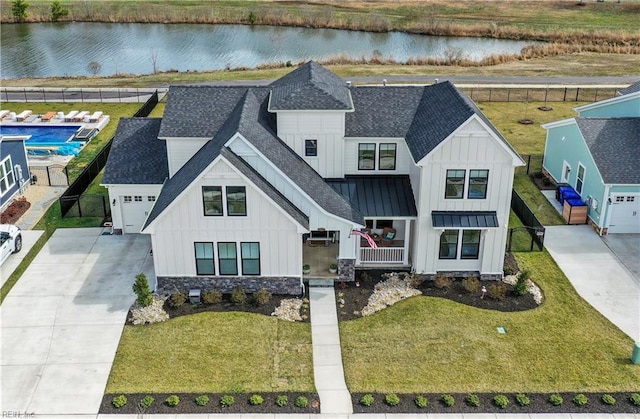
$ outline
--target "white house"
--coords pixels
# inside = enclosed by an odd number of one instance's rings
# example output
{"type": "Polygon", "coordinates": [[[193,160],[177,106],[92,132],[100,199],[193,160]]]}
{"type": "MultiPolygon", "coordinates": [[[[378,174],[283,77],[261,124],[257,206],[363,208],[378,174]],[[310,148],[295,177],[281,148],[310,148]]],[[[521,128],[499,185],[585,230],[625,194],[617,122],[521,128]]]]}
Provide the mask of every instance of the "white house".
{"type": "Polygon", "coordinates": [[[497,279],[502,277],[514,168],[525,164],[475,105],[448,82],[427,86],[354,86],[312,61],[265,87],[171,86],[163,119],[135,118],[121,120],[102,181],[109,190],[114,228],[125,233],[151,234],[158,289],[215,288],[226,291],[240,284],[249,291],[263,286],[275,292],[300,293],[303,264],[327,263],[326,267],[312,266],[312,276],[329,276],[341,281],[353,280],[356,268],[410,269],[427,277],[441,273],[497,279]],[[327,274],[328,261],[338,265],[337,274],[327,274]]]}

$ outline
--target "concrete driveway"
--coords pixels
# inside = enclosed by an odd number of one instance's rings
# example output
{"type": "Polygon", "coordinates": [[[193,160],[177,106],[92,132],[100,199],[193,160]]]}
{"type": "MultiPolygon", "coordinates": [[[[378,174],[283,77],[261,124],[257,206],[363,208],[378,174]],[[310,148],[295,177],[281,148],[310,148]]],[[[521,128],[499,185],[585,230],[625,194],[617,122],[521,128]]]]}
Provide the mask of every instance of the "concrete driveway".
{"type": "Polygon", "coordinates": [[[615,237],[611,235],[604,240],[596,234],[592,228],[586,225],[546,226],[545,246],[580,295],[621,330],[636,341],[640,341],[640,279],[635,276],[631,269],[637,264],[640,253],[640,235],[624,235],[629,237],[615,237]],[[613,249],[619,249],[615,253],[613,249]]]}
{"type": "Polygon", "coordinates": [[[147,235],[103,236],[103,228],[84,228],[80,229],[58,229],[39,253],[0,307],[1,331],[1,410],[6,411],[34,413],[38,415],[60,415],[97,414],[128,310],[135,298],[131,288],[135,275],[144,272],[153,279],[153,263],[150,254],[150,241],[147,235]]]}

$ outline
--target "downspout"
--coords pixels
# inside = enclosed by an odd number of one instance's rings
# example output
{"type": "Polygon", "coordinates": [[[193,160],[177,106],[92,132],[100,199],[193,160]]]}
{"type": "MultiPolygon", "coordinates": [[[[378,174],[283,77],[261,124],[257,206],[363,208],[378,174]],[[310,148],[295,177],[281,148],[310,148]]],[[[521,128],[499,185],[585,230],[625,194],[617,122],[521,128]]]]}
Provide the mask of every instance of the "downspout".
{"type": "Polygon", "coordinates": [[[605,189],[603,198],[601,202],[603,202],[604,210],[601,214],[601,226],[599,230],[599,236],[602,237],[603,233],[604,225],[609,216],[609,211],[611,203],[610,200],[609,193],[610,189],[610,185],[605,185],[605,189]]]}

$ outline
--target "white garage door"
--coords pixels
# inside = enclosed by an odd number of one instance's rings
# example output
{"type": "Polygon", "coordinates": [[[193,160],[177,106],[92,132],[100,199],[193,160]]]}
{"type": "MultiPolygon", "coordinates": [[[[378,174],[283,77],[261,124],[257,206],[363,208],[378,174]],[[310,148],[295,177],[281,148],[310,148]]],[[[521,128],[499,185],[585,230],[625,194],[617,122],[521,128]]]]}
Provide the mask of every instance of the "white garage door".
{"type": "Polygon", "coordinates": [[[640,233],[640,196],[636,195],[613,195],[612,197],[611,214],[608,231],[608,233],[640,233]]]}
{"type": "Polygon", "coordinates": [[[155,197],[151,196],[120,196],[120,200],[121,204],[123,221],[123,233],[139,233],[145,220],[155,201],[155,197]]]}

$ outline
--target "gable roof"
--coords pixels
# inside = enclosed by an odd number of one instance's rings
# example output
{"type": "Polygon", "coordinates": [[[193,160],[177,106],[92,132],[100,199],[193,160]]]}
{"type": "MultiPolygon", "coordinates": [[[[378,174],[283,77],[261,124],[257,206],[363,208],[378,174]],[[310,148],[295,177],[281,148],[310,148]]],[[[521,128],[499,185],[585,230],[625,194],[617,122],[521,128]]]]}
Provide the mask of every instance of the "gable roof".
{"type": "Polygon", "coordinates": [[[640,170],[638,170],[638,161],[640,161],[640,118],[575,118],[577,124],[604,182],[608,184],[640,184],[640,170]]]}
{"type": "Polygon", "coordinates": [[[166,147],[164,141],[159,141],[157,137],[161,122],[161,118],[121,118],[118,125],[105,168],[102,184],[162,184],[168,175],[168,167],[166,147]]]}
{"type": "Polygon", "coordinates": [[[640,81],[637,82],[619,91],[620,96],[621,95],[624,95],[637,92],[640,92],[640,81]]]}
{"type": "Polygon", "coordinates": [[[353,110],[353,103],[345,81],[330,71],[324,68],[313,61],[307,63],[270,84],[271,92],[269,107],[270,111],[285,110],[353,110]]]}

